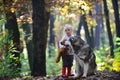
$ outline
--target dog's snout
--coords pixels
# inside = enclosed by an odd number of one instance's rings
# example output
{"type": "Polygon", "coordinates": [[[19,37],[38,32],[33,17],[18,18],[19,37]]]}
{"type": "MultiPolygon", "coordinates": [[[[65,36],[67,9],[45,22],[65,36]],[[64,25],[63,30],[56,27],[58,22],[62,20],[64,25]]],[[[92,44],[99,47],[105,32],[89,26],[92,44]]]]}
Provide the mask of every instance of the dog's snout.
{"type": "Polygon", "coordinates": [[[65,43],[66,46],[69,46],[70,44],[69,40],[68,42],[67,40],[65,43]]]}
{"type": "Polygon", "coordinates": [[[69,47],[69,45],[64,45],[67,47],[69,47]]]}

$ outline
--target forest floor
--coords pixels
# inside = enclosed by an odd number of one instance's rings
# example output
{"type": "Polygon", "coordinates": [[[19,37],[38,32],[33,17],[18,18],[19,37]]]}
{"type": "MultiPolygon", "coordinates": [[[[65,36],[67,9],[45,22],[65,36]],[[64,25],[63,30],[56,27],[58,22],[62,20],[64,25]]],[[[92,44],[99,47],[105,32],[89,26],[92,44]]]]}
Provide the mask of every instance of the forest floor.
{"type": "Polygon", "coordinates": [[[60,76],[56,76],[42,77],[37,77],[23,78],[15,78],[11,79],[7,78],[0,78],[0,80],[120,80],[120,73],[116,72],[99,72],[96,74],[91,76],[85,77],[87,78],[76,77],[72,76],[74,77],[63,78],[60,76]]]}

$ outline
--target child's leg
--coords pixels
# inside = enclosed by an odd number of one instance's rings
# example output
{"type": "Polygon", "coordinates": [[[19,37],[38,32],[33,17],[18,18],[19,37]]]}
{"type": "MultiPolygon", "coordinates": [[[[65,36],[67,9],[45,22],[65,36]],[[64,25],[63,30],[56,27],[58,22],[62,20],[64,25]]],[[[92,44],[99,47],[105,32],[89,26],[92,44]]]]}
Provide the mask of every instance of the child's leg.
{"type": "Polygon", "coordinates": [[[68,58],[69,62],[68,60],[67,72],[67,76],[73,76],[72,71],[73,59],[73,55],[68,55],[68,58]]]}
{"type": "Polygon", "coordinates": [[[66,73],[67,65],[66,66],[67,63],[67,59],[66,61],[67,56],[66,55],[62,55],[62,77],[67,77],[66,73]]]}

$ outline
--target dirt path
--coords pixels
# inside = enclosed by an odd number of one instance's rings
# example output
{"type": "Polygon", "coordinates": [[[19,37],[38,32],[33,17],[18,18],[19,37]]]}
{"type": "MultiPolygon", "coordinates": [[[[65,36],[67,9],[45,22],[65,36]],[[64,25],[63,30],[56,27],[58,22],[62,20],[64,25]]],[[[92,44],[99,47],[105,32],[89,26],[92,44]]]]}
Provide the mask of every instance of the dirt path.
{"type": "Polygon", "coordinates": [[[38,77],[24,78],[15,78],[11,79],[7,78],[0,78],[0,80],[120,80],[120,73],[116,72],[100,72],[95,75],[89,76],[85,78],[78,77],[80,78],[74,77],[63,78],[60,76],[54,76],[50,77],[52,76],[48,77],[38,77]]]}
{"type": "Polygon", "coordinates": [[[120,73],[114,72],[109,72],[109,73],[107,72],[103,72],[99,73],[101,72],[97,73],[96,75],[89,76],[85,78],[80,78],[82,77],[77,78],[73,77],[69,78],[65,78],[65,79],[58,77],[55,78],[54,76],[53,79],[49,79],[52,80],[120,80],[120,73]]]}

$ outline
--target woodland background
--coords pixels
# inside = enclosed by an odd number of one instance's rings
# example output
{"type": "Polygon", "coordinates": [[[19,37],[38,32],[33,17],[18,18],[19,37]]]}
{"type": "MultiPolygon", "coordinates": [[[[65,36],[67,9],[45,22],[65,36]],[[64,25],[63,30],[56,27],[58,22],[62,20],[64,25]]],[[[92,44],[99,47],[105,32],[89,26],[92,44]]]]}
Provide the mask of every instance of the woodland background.
{"type": "Polygon", "coordinates": [[[67,24],[71,24],[73,29],[73,33],[82,37],[93,49],[96,56],[96,60],[98,68],[98,71],[107,72],[120,72],[120,0],[0,0],[0,77],[4,77],[15,78],[15,77],[46,76],[61,75],[61,65],[62,64],[61,60],[59,64],[55,63],[55,59],[58,51],[58,42],[62,36],[63,34],[63,27],[67,24]]]}

